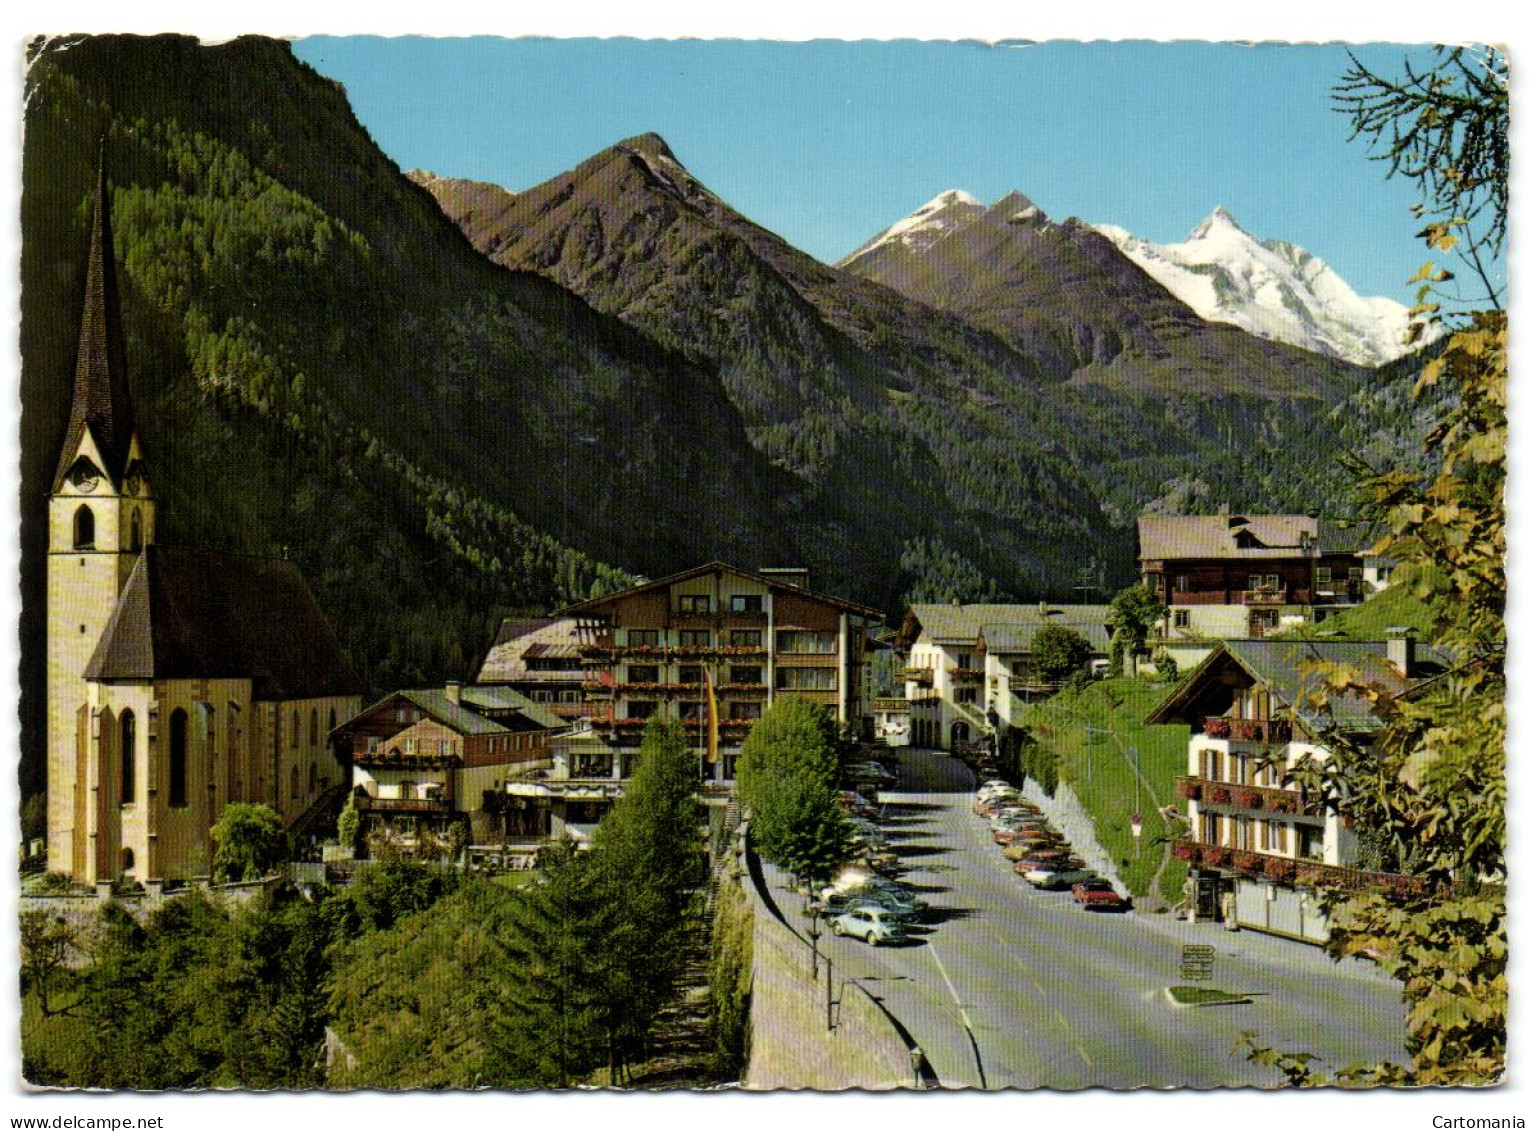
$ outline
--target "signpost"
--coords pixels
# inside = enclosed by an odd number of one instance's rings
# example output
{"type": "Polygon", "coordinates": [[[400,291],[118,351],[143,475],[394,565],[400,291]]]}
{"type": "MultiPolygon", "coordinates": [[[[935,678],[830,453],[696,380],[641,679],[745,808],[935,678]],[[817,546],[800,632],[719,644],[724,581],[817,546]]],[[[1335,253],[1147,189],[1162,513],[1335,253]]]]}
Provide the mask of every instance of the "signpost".
{"type": "Polygon", "coordinates": [[[1207,981],[1213,978],[1215,956],[1214,947],[1209,945],[1185,945],[1182,950],[1180,974],[1183,979],[1190,981],[1207,981]]]}

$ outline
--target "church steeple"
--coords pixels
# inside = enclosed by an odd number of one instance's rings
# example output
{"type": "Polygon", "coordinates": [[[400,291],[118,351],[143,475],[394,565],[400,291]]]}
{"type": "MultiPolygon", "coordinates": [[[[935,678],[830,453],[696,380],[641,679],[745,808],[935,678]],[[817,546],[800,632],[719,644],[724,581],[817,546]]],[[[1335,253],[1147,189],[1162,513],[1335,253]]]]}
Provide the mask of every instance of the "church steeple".
{"type": "Polygon", "coordinates": [[[53,489],[57,492],[81,456],[81,444],[88,433],[104,465],[98,469],[115,485],[120,485],[129,460],[134,434],[133,412],[127,381],[114,256],[103,143],[94,196],[92,230],[71,411],[53,489]]]}

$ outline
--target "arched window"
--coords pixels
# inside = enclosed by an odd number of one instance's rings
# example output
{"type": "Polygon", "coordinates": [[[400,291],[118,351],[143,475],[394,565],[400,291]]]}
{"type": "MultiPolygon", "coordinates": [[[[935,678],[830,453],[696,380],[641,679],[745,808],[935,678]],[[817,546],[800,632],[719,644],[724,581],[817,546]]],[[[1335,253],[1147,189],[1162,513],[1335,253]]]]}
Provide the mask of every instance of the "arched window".
{"type": "Polygon", "coordinates": [[[132,710],[125,710],[120,717],[120,800],[122,804],[132,804],[135,798],[135,776],[136,762],[135,739],[135,718],[132,710]]]}
{"type": "Polygon", "coordinates": [[[330,707],[327,735],[328,735],[336,729],[337,722],[336,717],[336,711],[334,707],[330,707]]]}
{"type": "Polygon", "coordinates": [[[298,708],[294,708],[291,715],[291,729],[290,746],[296,749],[299,743],[300,731],[300,716],[298,708]]]}
{"type": "Polygon", "coordinates": [[[139,510],[135,509],[132,514],[130,525],[130,552],[137,553],[142,550],[142,536],[141,515],[139,510]]]}
{"type": "Polygon", "coordinates": [[[290,776],[290,789],[292,798],[297,800],[300,796],[300,776],[298,766],[294,765],[291,769],[290,776]]]}
{"type": "Polygon", "coordinates": [[[312,707],[309,722],[309,743],[312,747],[318,743],[318,710],[312,707]]]}
{"type": "Polygon", "coordinates": [[[121,868],[124,873],[131,871],[134,867],[135,859],[133,849],[125,846],[122,850],[121,857],[121,868]]]}
{"type": "Polygon", "coordinates": [[[312,795],[316,792],[318,779],[317,765],[311,761],[309,768],[309,794],[312,795]]]}
{"type": "Polygon", "coordinates": [[[90,548],[94,547],[95,537],[95,526],[94,515],[90,507],[83,504],[76,512],[74,520],[74,546],[78,549],[90,548]]]}
{"type": "Polygon", "coordinates": [[[187,713],[178,707],[171,715],[170,724],[169,785],[169,803],[171,807],[185,807],[187,803],[187,713]]]}

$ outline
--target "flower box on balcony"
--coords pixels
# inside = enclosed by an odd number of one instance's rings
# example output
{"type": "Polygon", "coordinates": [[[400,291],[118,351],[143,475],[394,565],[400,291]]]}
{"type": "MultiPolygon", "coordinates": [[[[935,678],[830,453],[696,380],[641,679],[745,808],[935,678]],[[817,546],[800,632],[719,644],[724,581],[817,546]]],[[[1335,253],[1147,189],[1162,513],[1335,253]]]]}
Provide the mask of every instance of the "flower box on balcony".
{"type": "Polygon", "coordinates": [[[1252,809],[1260,809],[1264,799],[1263,791],[1256,788],[1245,788],[1233,791],[1233,803],[1241,807],[1252,809]]]}
{"type": "Polygon", "coordinates": [[[1222,846],[1206,844],[1201,846],[1200,851],[1201,862],[1206,865],[1217,866],[1225,864],[1229,858],[1230,850],[1222,846]]]}
{"type": "Polygon", "coordinates": [[[1282,857],[1269,857],[1263,860],[1263,872],[1266,878],[1277,881],[1288,882],[1295,878],[1297,871],[1297,866],[1294,860],[1282,857]]]}
{"type": "Polygon", "coordinates": [[[1191,778],[1180,778],[1176,784],[1177,795],[1182,799],[1189,801],[1196,801],[1200,800],[1202,792],[1201,782],[1191,778]]]}
{"type": "Polygon", "coordinates": [[[1215,804],[1231,804],[1232,792],[1229,786],[1211,783],[1204,790],[1206,801],[1215,804]]]}
{"type": "Polygon", "coordinates": [[[1280,813],[1296,813],[1299,808],[1299,797],[1294,793],[1281,790],[1267,790],[1265,794],[1265,801],[1264,808],[1270,811],[1280,813]]]}
{"type": "Polygon", "coordinates": [[[1233,853],[1232,863],[1234,867],[1245,872],[1254,873],[1260,871],[1264,865],[1263,859],[1257,852],[1242,850],[1238,850],[1233,853]]]}
{"type": "Polygon", "coordinates": [[[1231,720],[1231,737],[1236,740],[1247,741],[1262,741],[1264,737],[1264,724],[1261,720],[1243,719],[1231,720]]]}
{"type": "Polygon", "coordinates": [[[1197,859],[1197,846],[1188,841],[1177,840],[1172,843],[1171,852],[1174,858],[1188,862],[1197,859]]]}
{"type": "Polygon", "coordinates": [[[1203,729],[1206,736],[1214,738],[1225,738],[1229,737],[1233,720],[1226,717],[1209,717],[1204,720],[1203,729]]]}

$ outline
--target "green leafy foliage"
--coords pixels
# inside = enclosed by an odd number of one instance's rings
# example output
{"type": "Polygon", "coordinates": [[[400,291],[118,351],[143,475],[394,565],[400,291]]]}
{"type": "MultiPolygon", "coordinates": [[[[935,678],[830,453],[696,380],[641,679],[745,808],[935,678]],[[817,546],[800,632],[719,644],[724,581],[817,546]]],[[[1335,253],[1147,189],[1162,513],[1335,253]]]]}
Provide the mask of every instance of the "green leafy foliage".
{"type": "Polygon", "coordinates": [[[1317,667],[1329,687],[1369,701],[1383,726],[1368,745],[1338,731],[1328,735],[1332,761],[1290,775],[1352,822],[1374,867],[1414,877],[1402,890],[1335,900],[1331,954],[1373,956],[1403,987],[1408,1064],[1361,1065],[1330,1074],[1315,1068],[1309,1055],[1248,1045],[1250,1058],[1276,1067],[1295,1085],[1371,1083],[1462,1085],[1496,1083],[1505,1071],[1508,1009],[1506,912],[1505,635],[1503,620],[1506,595],[1507,321],[1483,265],[1501,253],[1507,203],[1507,63],[1492,50],[1474,67],[1468,54],[1452,49],[1432,69],[1396,84],[1356,65],[1338,89],[1359,134],[1379,142],[1391,134],[1391,169],[1418,181],[1429,210],[1442,216],[1421,234],[1438,252],[1460,247],[1483,279],[1490,308],[1466,315],[1417,380],[1419,393],[1438,393],[1434,423],[1423,440],[1431,468],[1374,466],[1362,458],[1352,462],[1364,513],[1387,531],[1374,551],[1398,559],[1394,582],[1429,612],[1429,639],[1451,662],[1443,675],[1394,698],[1359,673],[1336,666],[1317,667]],[[1481,216],[1481,229],[1461,222],[1481,216]]]}
{"type": "Polygon", "coordinates": [[[1135,656],[1145,651],[1147,638],[1152,629],[1169,614],[1168,607],[1149,586],[1137,583],[1122,590],[1112,599],[1106,620],[1112,636],[1112,668],[1116,674],[1122,674],[1123,659],[1126,655],[1135,656]]]}
{"type": "Polygon", "coordinates": [[[740,1078],[747,1061],[750,1041],[750,1002],[753,974],[753,948],[754,910],[738,881],[728,878],[720,883],[712,929],[710,974],[711,1020],[715,1043],[717,1069],[728,1078],[740,1078]]]}
{"type": "Polygon", "coordinates": [[[253,880],[259,878],[287,859],[289,850],[288,839],[281,817],[266,804],[237,803],[226,804],[211,833],[215,846],[213,874],[216,879],[227,881],[253,880]]]}
{"type": "Polygon", "coordinates": [[[60,915],[51,917],[44,910],[22,912],[20,921],[22,992],[34,994],[44,1017],[54,1013],[49,1002],[56,983],[69,979],[67,961],[77,944],[74,932],[60,915]]]}
{"type": "Polygon", "coordinates": [[[836,802],[838,766],[836,726],[826,709],[803,698],[779,697],[746,737],[737,768],[738,791],[751,816],[754,842],[763,856],[804,880],[824,881],[847,856],[849,831],[836,802]]]}
{"type": "Polygon", "coordinates": [[[1031,644],[1029,661],[1031,673],[1038,680],[1054,683],[1068,679],[1073,672],[1084,669],[1091,654],[1091,646],[1087,639],[1074,630],[1057,625],[1048,625],[1036,634],[1031,644]]]}

